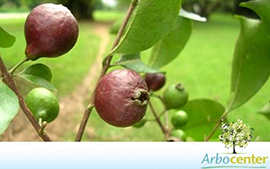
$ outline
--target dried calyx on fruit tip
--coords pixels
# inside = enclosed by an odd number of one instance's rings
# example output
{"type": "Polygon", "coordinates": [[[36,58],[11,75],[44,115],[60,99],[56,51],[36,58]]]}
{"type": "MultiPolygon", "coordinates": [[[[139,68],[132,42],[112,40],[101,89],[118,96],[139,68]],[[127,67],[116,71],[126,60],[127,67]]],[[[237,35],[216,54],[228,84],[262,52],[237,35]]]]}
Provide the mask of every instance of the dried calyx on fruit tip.
{"type": "Polygon", "coordinates": [[[176,84],[175,88],[179,91],[183,91],[184,89],[184,88],[183,84],[179,83],[177,84],[176,84]]]}
{"type": "Polygon", "coordinates": [[[149,99],[149,95],[146,83],[139,74],[131,70],[125,69],[115,70],[109,73],[102,78],[98,84],[95,96],[95,107],[100,117],[105,121],[110,124],[114,126],[121,127],[127,127],[132,125],[140,121],[144,117],[149,99]]]}
{"type": "Polygon", "coordinates": [[[52,4],[47,2],[46,4],[42,4],[34,8],[28,16],[25,23],[25,36],[27,45],[25,51],[26,56],[31,60],[35,60],[41,57],[57,57],[62,55],[66,53],[71,50],[77,41],[78,35],[79,30],[77,21],[68,8],[61,5],[52,4]]]}
{"type": "Polygon", "coordinates": [[[143,106],[148,104],[149,96],[148,92],[147,91],[142,89],[137,89],[139,90],[136,90],[132,98],[131,99],[135,101],[133,102],[139,106],[143,106]]]}

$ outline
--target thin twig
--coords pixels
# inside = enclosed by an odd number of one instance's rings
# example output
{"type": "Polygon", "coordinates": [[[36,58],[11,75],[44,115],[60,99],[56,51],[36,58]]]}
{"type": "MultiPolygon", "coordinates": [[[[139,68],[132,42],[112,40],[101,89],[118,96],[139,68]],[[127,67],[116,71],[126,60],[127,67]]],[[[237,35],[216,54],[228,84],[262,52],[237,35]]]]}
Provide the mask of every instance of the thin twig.
{"type": "Polygon", "coordinates": [[[33,116],[31,112],[27,106],[23,98],[19,92],[13,79],[10,74],[9,74],[3,61],[0,55],[0,68],[2,73],[3,79],[3,80],[8,86],[17,96],[18,97],[20,106],[24,113],[27,117],[29,121],[30,121],[32,125],[35,129],[36,131],[39,135],[44,141],[51,141],[51,140],[47,134],[45,133],[44,132],[41,136],[39,133],[41,129],[41,127],[37,121],[36,121],[34,116],[33,116]]]}
{"type": "Polygon", "coordinates": [[[165,115],[167,111],[165,102],[164,101],[162,97],[158,95],[156,95],[152,93],[151,92],[151,96],[155,97],[160,100],[164,107],[164,109],[160,115],[158,116],[159,120],[163,115],[165,115]]]}
{"type": "Polygon", "coordinates": [[[166,109],[157,117],[160,118],[165,114],[167,110],[166,109]]]}
{"type": "Polygon", "coordinates": [[[168,140],[169,136],[168,130],[167,130],[160,120],[151,102],[149,100],[149,105],[152,112],[154,116],[156,121],[160,127],[162,131],[165,136],[166,140],[168,140]]]}
{"type": "Polygon", "coordinates": [[[153,95],[155,94],[151,93],[151,96],[153,96],[160,100],[164,107],[165,108],[163,112],[158,116],[157,117],[159,121],[160,119],[164,114],[165,126],[165,128],[164,126],[166,132],[164,133],[166,138],[166,140],[168,140],[170,136],[169,123],[168,112],[166,108],[166,104],[165,104],[163,99],[162,97],[158,95],[153,95]]]}
{"type": "Polygon", "coordinates": [[[161,102],[165,108],[166,110],[166,105],[162,97],[158,95],[152,94],[151,96],[158,98],[161,102]]]}
{"type": "Polygon", "coordinates": [[[166,131],[169,131],[169,120],[168,111],[165,111],[164,116],[165,125],[166,131]]]}
{"type": "Polygon", "coordinates": [[[154,119],[147,119],[148,122],[156,122],[156,120],[154,119]]]}
{"type": "MultiPolygon", "coordinates": [[[[96,91],[97,85],[102,77],[105,75],[110,67],[111,61],[113,56],[110,53],[106,58],[105,62],[103,63],[103,67],[101,72],[94,90],[91,96],[89,104],[86,109],[78,131],[76,137],[75,141],[81,141],[83,134],[89,118],[91,114],[92,110],[94,106],[94,98],[96,91]]],[[[138,0],[133,0],[131,3],[125,19],[118,33],[115,41],[113,45],[112,50],[118,45],[124,33],[124,31],[131,16],[137,4],[138,0]]]]}

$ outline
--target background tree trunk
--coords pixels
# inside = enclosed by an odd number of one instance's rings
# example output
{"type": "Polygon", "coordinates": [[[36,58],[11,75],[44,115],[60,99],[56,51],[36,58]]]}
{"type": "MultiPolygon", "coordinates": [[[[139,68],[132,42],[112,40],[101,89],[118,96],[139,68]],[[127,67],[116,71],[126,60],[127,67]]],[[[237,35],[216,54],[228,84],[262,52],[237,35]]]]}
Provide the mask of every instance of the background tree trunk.
{"type": "Polygon", "coordinates": [[[242,15],[253,18],[259,18],[259,17],[256,13],[251,10],[247,8],[241,7],[238,5],[243,2],[253,1],[251,0],[235,0],[235,4],[234,5],[235,9],[235,13],[239,15],[242,15]]]}
{"type": "Polygon", "coordinates": [[[93,14],[94,10],[94,0],[68,0],[62,5],[64,5],[70,9],[73,14],[76,18],[76,19],[81,20],[83,19],[94,20],[93,14]]]}

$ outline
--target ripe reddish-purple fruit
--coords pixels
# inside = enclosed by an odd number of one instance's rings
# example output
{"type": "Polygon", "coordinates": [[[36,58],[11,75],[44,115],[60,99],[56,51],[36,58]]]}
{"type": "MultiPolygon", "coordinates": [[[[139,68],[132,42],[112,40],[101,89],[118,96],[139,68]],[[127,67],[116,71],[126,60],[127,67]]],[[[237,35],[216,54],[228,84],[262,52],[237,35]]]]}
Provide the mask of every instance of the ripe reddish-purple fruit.
{"type": "Polygon", "coordinates": [[[160,89],[165,85],[166,79],[165,75],[161,73],[147,73],[145,76],[145,80],[147,84],[149,90],[156,91],[160,89]]]}
{"type": "Polygon", "coordinates": [[[147,86],[145,82],[138,73],[131,70],[125,69],[115,70],[104,76],[99,83],[97,87],[94,104],[97,111],[99,115],[103,120],[112,125],[118,127],[127,127],[132,125],[140,121],[144,117],[147,107],[149,96],[147,86]]]}
{"type": "Polygon", "coordinates": [[[78,24],[75,18],[69,10],[69,9],[61,5],[52,4],[48,3],[44,4],[38,6],[34,8],[28,16],[25,23],[25,36],[27,44],[25,52],[26,56],[31,60],[35,60],[41,57],[57,57],[66,53],[72,49],[76,42],[78,37],[78,30],[79,32],[78,24]]]}

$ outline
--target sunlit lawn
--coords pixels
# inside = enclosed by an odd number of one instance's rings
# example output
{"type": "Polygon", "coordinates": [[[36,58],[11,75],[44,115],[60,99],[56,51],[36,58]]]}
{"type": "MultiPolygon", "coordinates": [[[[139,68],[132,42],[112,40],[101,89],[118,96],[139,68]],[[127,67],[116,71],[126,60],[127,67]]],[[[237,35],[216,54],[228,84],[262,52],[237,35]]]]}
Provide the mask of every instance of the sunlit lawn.
{"type": "MultiPolygon", "coordinates": [[[[234,17],[229,15],[217,14],[212,17],[207,23],[194,22],[194,30],[190,40],[183,52],[176,60],[162,69],[167,72],[167,85],[180,82],[184,84],[190,95],[190,99],[203,98],[215,99],[226,105],[229,96],[230,86],[230,78],[231,64],[235,42],[238,35],[240,26],[238,22],[234,17]]],[[[81,82],[95,58],[100,40],[98,36],[93,33],[93,28],[91,22],[82,22],[80,25],[80,36],[77,44],[73,50],[65,56],[54,59],[41,59],[40,62],[48,64],[54,73],[53,84],[59,89],[58,96],[61,97],[72,92],[76,85],[81,82]]],[[[153,140],[157,141],[163,139],[162,134],[156,123],[150,122],[142,129],[126,128],[126,129],[111,127],[101,120],[96,113],[93,113],[89,122],[89,127],[93,128],[95,134],[93,139],[97,141],[102,140],[109,140],[148,141],[153,140]]],[[[260,140],[270,140],[269,132],[270,124],[266,118],[256,113],[269,99],[269,95],[270,87],[268,82],[260,92],[246,104],[229,115],[229,119],[234,121],[239,118],[248,123],[255,129],[254,133],[255,137],[259,135],[260,140]]],[[[17,41],[13,47],[9,49],[0,50],[2,56],[9,67],[23,58],[25,44],[23,34],[23,19],[18,20],[10,20],[6,21],[0,20],[0,25],[7,29],[9,32],[17,37],[17,41]]],[[[104,12],[99,11],[95,15],[97,21],[102,21],[111,20],[121,17],[122,13],[104,12]]],[[[66,134],[66,140],[73,140],[75,133],[71,132],[66,134]]],[[[143,53],[144,61],[147,61],[149,51],[143,53]]],[[[75,120],[78,124],[81,119],[80,115],[75,120]]],[[[148,111],[147,117],[153,119],[152,115],[148,111]]],[[[90,140],[89,136],[85,134],[84,140],[90,140]]],[[[162,109],[160,105],[156,103],[157,109],[162,109]]],[[[160,90],[159,94],[163,93],[160,90]]]]}

